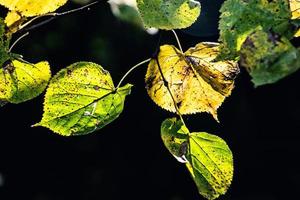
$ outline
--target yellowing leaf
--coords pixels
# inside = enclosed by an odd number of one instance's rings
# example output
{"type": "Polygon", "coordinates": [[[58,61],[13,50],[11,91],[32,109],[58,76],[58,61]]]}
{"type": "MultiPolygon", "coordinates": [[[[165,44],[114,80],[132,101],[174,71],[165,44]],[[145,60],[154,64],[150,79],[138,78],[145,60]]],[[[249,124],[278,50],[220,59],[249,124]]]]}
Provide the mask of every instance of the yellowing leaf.
{"type": "Polygon", "coordinates": [[[295,19],[300,18],[300,1],[298,0],[289,0],[290,4],[290,8],[292,13],[292,19],[295,19]]]}
{"type": "MultiPolygon", "coordinates": [[[[298,0],[289,0],[290,4],[290,8],[292,13],[292,19],[299,19],[300,17],[300,1],[298,0]]],[[[297,33],[293,36],[298,37],[300,36],[300,28],[297,33]]]]}
{"type": "Polygon", "coordinates": [[[214,60],[219,53],[219,45],[216,43],[199,43],[196,47],[190,48],[186,53],[181,53],[176,47],[169,45],[161,46],[157,59],[152,59],[149,64],[146,76],[146,87],[149,95],[156,104],[165,109],[172,112],[176,112],[175,104],[177,105],[178,109],[181,114],[191,114],[201,112],[210,112],[217,121],[217,110],[227,96],[229,96],[234,86],[234,80],[239,71],[236,61],[216,61],[214,60]]]}
{"type": "Polygon", "coordinates": [[[29,17],[36,16],[44,14],[55,11],[57,9],[63,5],[68,1],[66,0],[50,0],[52,1],[46,0],[0,0],[0,4],[6,7],[11,11],[16,11],[22,15],[22,16],[29,17]]]}
{"type": "Polygon", "coordinates": [[[4,100],[11,103],[15,103],[15,104],[27,101],[36,97],[42,93],[45,89],[51,76],[50,68],[48,62],[40,62],[36,64],[30,64],[16,60],[11,61],[9,60],[5,62],[0,70],[0,100],[4,100]]]}
{"type": "Polygon", "coordinates": [[[258,27],[261,26],[265,30],[272,30],[277,33],[285,36],[289,38],[293,37],[294,33],[291,27],[294,27],[290,22],[291,15],[288,0],[226,0],[223,4],[220,10],[221,14],[219,24],[220,36],[219,40],[222,45],[221,50],[222,48],[222,58],[229,58],[233,59],[237,57],[239,51],[242,44],[250,33],[258,27]]]}
{"type": "Polygon", "coordinates": [[[197,19],[200,14],[201,7],[199,2],[194,0],[174,0],[170,1],[162,0],[137,0],[137,5],[143,21],[146,27],[150,27],[169,30],[174,29],[179,29],[188,27],[192,25],[197,19]]]}
{"type": "Polygon", "coordinates": [[[21,15],[17,12],[15,11],[12,11],[8,12],[8,13],[5,19],[5,23],[7,27],[9,27],[13,25],[13,24],[17,22],[21,19],[21,15]]]}
{"type": "Polygon", "coordinates": [[[184,126],[182,122],[174,119],[168,119],[163,122],[161,128],[161,136],[165,145],[172,155],[179,161],[185,164],[198,188],[199,193],[209,200],[215,199],[221,195],[225,194],[231,183],[233,176],[233,157],[231,151],[224,140],[217,136],[203,132],[194,132],[190,133],[188,129],[184,126]]]}
{"type": "Polygon", "coordinates": [[[242,46],[240,53],[240,62],[242,66],[246,68],[249,72],[252,78],[252,82],[257,86],[274,83],[287,76],[297,71],[300,67],[300,51],[291,44],[288,39],[272,32],[267,32],[260,30],[256,30],[248,36],[246,40],[242,46]]]}
{"type": "Polygon", "coordinates": [[[43,117],[40,123],[34,125],[46,127],[59,134],[65,136],[84,135],[95,131],[103,127],[114,120],[119,116],[123,109],[125,98],[131,91],[131,85],[129,84],[116,90],[113,84],[110,74],[97,64],[86,62],[80,62],[71,65],[65,69],[61,70],[58,74],[54,76],[50,83],[45,96],[43,117]]]}

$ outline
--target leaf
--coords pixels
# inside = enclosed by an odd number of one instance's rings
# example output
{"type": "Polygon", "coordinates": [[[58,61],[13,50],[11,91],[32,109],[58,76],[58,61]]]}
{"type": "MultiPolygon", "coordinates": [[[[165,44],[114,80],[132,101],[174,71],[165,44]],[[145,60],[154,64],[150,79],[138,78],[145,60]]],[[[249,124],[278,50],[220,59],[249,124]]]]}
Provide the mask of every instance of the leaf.
{"type": "Polygon", "coordinates": [[[8,12],[6,17],[5,18],[5,23],[7,27],[10,27],[20,20],[21,20],[22,16],[16,11],[11,11],[9,12],[8,12]]]}
{"type": "Polygon", "coordinates": [[[169,45],[160,46],[160,51],[157,59],[152,59],[149,64],[145,80],[148,93],[152,100],[161,107],[171,112],[176,112],[175,102],[180,113],[184,115],[202,112],[210,112],[217,121],[217,110],[227,96],[229,96],[234,86],[234,80],[239,71],[239,69],[236,62],[230,61],[213,61],[219,53],[219,45],[216,43],[199,43],[196,47],[190,48],[186,53],[181,53],[176,47],[169,45]],[[173,102],[172,95],[174,99],[173,102]]]}
{"type": "Polygon", "coordinates": [[[0,19],[0,65],[1,65],[7,60],[8,60],[10,56],[9,56],[7,52],[8,52],[9,46],[10,38],[6,37],[5,34],[5,24],[3,19],[1,17],[0,19]]]}
{"type": "Polygon", "coordinates": [[[257,30],[248,36],[246,40],[242,46],[240,53],[241,61],[241,65],[245,67],[249,71],[252,78],[252,82],[257,86],[267,84],[274,83],[283,78],[296,71],[300,68],[300,51],[291,45],[290,41],[284,37],[280,37],[278,34],[270,32],[265,32],[261,30],[257,30]]]}
{"type": "Polygon", "coordinates": [[[290,22],[291,14],[288,0],[246,0],[248,1],[240,0],[226,0],[221,9],[221,15],[219,25],[220,32],[220,36],[219,41],[223,44],[221,49],[222,53],[221,58],[232,59],[238,56],[238,52],[241,46],[249,34],[254,31],[258,26],[262,27],[264,31],[272,30],[278,34],[283,35],[290,39],[292,38],[295,32],[293,26],[290,22]]]}
{"type": "Polygon", "coordinates": [[[163,122],[161,128],[161,137],[166,147],[173,156],[180,160],[185,160],[185,164],[198,188],[199,193],[209,200],[215,199],[221,195],[225,194],[231,183],[233,176],[233,158],[232,153],[225,141],[217,136],[203,132],[194,132],[190,133],[187,128],[182,122],[172,118],[173,119],[168,119],[163,122]]]}
{"type": "MultiPolygon", "coordinates": [[[[292,13],[292,19],[299,19],[300,17],[300,1],[298,0],[289,0],[290,4],[290,8],[292,13]]],[[[299,37],[300,35],[300,28],[294,36],[296,37],[299,37]]]]}
{"type": "Polygon", "coordinates": [[[196,21],[200,14],[201,7],[199,2],[194,0],[171,0],[173,1],[167,0],[137,0],[137,5],[143,21],[145,26],[149,28],[151,27],[168,30],[175,29],[179,29],[186,28],[192,25],[196,21]]]}
{"type": "Polygon", "coordinates": [[[68,1],[66,0],[53,0],[49,1],[41,0],[0,0],[0,5],[4,6],[10,10],[11,11],[16,11],[22,15],[22,16],[29,17],[36,16],[44,14],[55,11],[57,9],[63,5],[68,1]]]}
{"type": "Polygon", "coordinates": [[[34,125],[46,127],[61,135],[66,136],[84,135],[95,131],[105,126],[117,118],[123,109],[125,98],[130,92],[132,86],[128,84],[116,90],[113,84],[110,74],[99,65],[88,62],[80,62],[71,65],[65,69],[61,70],[58,74],[54,76],[50,83],[45,96],[43,117],[40,123],[34,125]]]}
{"type": "Polygon", "coordinates": [[[300,18],[300,1],[298,0],[289,0],[291,12],[292,12],[292,19],[296,19],[300,18]]]}
{"type": "Polygon", "coordinates": [[[36,64],[31,64],[15,60],[11,61],[9,60],[3,64],[0,70],[0,100],[4,100],[8,102],[18,104],[27,101],[36,97],[42,93],[45,89],[51,77],[50,68],[48,62],[40,62],[36,64]]]}

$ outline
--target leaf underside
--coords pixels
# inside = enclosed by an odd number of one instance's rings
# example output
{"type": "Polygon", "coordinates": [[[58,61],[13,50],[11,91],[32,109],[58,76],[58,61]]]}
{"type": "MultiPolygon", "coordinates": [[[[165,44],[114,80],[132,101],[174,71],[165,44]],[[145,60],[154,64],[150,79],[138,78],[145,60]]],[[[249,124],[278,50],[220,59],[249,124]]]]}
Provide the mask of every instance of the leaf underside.
{"type": "Polygon", "coordinates": [[[198,188],[199,193],[209,200],[215,199],[226,193],[231,183],[233,176],[233,158],[232,153],[225,141],[217,136],[203,132],[197,132],[189,133],[188,129],[179,121],[174,118],[172,119],[168,119],[163,122],[161,128],[161,134],[163,142],[172,155],[178,159],[185,160],[185,164],[198,188]]]}
{"type": "Polygon", "coordinates": [[[151,27],[155,28],[168,30],[175,29],[179,29],[186,28],[192,25],[196,21],[200,14],[201,7],[199,1],[189,0],[171,0],[173,1],[165,0],[137,0],[137,5],[142,19],[146,27],[151,27]]]}
{"type": "Polygon", "coordinates": [[[183,54],[175,47],[171,45],[165,45],[160,47],[160,51],[156,59],[152,59],[149,64],[145,80],[148,93],[152,100],[161,107],[171,112],[176,112],[175,103],[181,115],[203,112],[207,112],[212,114],[215,119],[217,119],[217,110],[227,96],[229,96],[234,86],[234,80],[239,71],[239,69],[236,62],[230,61],[222,61],[218,62],[214,60],[217,56],[219,52],[219,45],[215,43],[200,43],[195,47],[191,48],[183,54]]]}
{"type": "Polygon", "coordinates": [[[62,70],[51,80],[45,96],[43,117],[40,123],[39,123],[34,126],[44,126],[61,135],[66,136],[84,135],[95,131],[103,127],[114,120],[119,116],[123,109],[125,98],[131,91],[131,85],[129,84],[116,90],[113,84],[110,74],[99,65],[88,62],[78,62],[62,70]]]}

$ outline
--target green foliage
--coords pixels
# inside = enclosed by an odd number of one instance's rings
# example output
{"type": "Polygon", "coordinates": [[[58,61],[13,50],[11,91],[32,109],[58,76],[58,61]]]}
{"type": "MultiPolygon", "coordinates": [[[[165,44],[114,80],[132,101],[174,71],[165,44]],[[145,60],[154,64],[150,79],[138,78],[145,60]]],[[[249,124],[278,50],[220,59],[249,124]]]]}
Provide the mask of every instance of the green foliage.
{"type": "Polygon", "coordinates": [[[270,32],[265,32],[261,30],[257,30],[248,36],[246,40],[243,44],[240,52],[241,58],[241,62],[242,66],[246,67],[252,77],[252,82],[257,86],[267,84],[274,83],[279,80],[296,71],[300,68],[300,51],[293,46],[286,37],[280,37],[278,34],[270,32]]]}
{"type": "Polygon", "coordinates": [[[200,7],[201,9],[200,3],[194,0],[171,0],[173,1],[165,0],[137,0],[138,8],[145,26],[150,27],[168,30],[175,29],[179,29],[186,28],[192,25],[196,20],[200,14],[200,7]]]}
{"type": "Polygon", "coordinates": [[[210,200],[214,199],[226,193],[231,183],[233,175],[233,157],[231,152],[225,141],[214,135],[203,132],[194,132],[190,133],[185,125],[180,121],[174,119],[168,119],[163,122],[161,128],[161,136],[165,145],[172,155],[179,161],[185,163],[192,177],[198,188],[200,194],[210,200]]]}
{"type": "Polygon", "coordinates": [[[78,62],[62,70],[52,78],[45,96],[43,120],[35,126],[44,126],[61,135],[66,136],[84,135],[95,131],[103,127],[113,121],[119,116],[123,109],[125,98],[130,92],[131,88],[130,84],[116,89],[113,84],[110,74],[97,64],[86,62],[78,62]]]}
{"type": "Polygon", "coordinates": [[[291,27],[293,26],[290,22],[291,14],[288,0],[275,0],[271,1],[267,0],[250,0],[246,1],[242,0],[226,0],[221,9],[221,16],[219,24],[220,34],[220,41],[222,44],[222,53],[224,58],[228,58],[233,59],[238,56],[238,52],[242,44],[250,33],[258,27],[262,27],[264,31],[272,30],[278,34],[283,35],[290,39],[296,31],[291,27]]]}
{"type": "MultiPolygon", "coordinates": [[[[211,113],[217,120],[217,110],[226,98],[231,94],[236,76],[240,72],[237,63],[239,57],[241,65],[249,71],[255,86],[273,83],[296,71],[300,68],[300,51],[288,41],[299,35],[299,2],[284,0],[227,0],[221,8],[221,18],[219,23],[220,35],[220,43],[203,42],[183,52],[177,36],[174,31],[180,49],[172,45],[164,45],[160,47],[158,54],[134,66],[124,75],[119,84],[115,88],[110,74],[99,65],[91,62],[78,62],[58,72],[51,80],[46,92],[44,104],[44,113],[41,121],[33,126],[45,126],[54,132],[64,136],[73,136],[89,134],[98,130],[115,120],[123,110],[126,96],[130,94],[132,85],[120,86],[129,73],[139,66],[150,61],[146,76],[146,88],[151,99],[161,107],[180,116],[180,122],[174,118],[165,120],[161,127],[161,137],[166,147],[175,158],[186,165],[201,195],[210,200],[226,193],[231,183],[233,175],[233,156],[225,141],[217,136],[202,132],[190,132],[186,126],[182,115],[203,112],[211,113]]],[[[39,18],[49,16],[54,17],[80,10],[85,7],[63,13],[48,13],[55,11],[68,0],[43,1],[37,0],[0,0],[0,4],[9,9],[5,21],[0,17],[0,108],[7,103],[20,103],[31,99],[42,93],[46,88],[51,77],[50,67],[47,62],[32,64],[24,60],[18,55],[11,52],[10,40],[13,35],[39,18]]],[[[193,0],[137,0],[137,6],[142,20],[145,26],[168,30],[186,28],[193,24],[200,14],[200,2],[193,0]]],[[[120,18],[126,21],[133,21],[137,24],[142,23],[134,7],[130,6],[119,7],[120,18]]]]}

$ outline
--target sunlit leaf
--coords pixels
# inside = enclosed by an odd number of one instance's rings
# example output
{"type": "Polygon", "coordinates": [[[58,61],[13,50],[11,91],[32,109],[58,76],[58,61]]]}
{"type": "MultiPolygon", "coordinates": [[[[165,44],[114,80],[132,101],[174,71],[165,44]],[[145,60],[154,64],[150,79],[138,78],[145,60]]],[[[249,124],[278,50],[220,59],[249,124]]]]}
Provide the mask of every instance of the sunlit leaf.
{"type": "Polygon", "coordinates": [[[242,47],[240,52],[241,56],[241,64],[248,69],[249,72],[252,77],[252,82],[257,86],[273,83],[283,78],[296,71],[300,68],[300,51],[291,45],[288,39],[284,37],[280,37],[278,34],[270,32],[265,32],[261,30],[257,30],[248,36],[242,47]]]}
{"type": "Polygon", "coordinates": [[[0,100],[4,100],[11,103],[19,103],[27,101],[36,97],[42,93],[45,89],[48,83],[51,76],[50,68],[48,62],[40,62],[36,64],[31,64],[15,60],[11,61],[9,60],[3,64],[0,70],[0,100]]]}
{"type": "Polygon", "coordinates": [[[200,14],[200,9],[201,7],[199,2],[194,0],[174,0],[170,1],[162,0],[137,0],[138,8],[145,26],[147,27],[151,27],[168,30],[185,28],[190,26],[196,21],[200,14]]]}
{"type": "Polygon", "coordinates": [[[294,30],[293,26],[290,22],[291,14],[288,0],[246,0],[248,1],[240,0],[226,0],[221,9],[221,18],[219,23],[220,35],[220,40],[223,44],[222,49],[222,57],[232,59],[239,55],[236,53],[239,51],[241,46],[249,34],[255,30],[258,26],[262,27],[265,31],[272,30],[280,35],[284,35],[289,38],[293,37],[295,31],[294,30]]]}
{"type": "Polygon", "coordinates": [[[172,155],[177,158],[178,161],[185,163],[193,179],[197,186],[199,193],[209,200],[215,199],[221,195],[225,194],[231,183],[233,176],[233,158],[232,153],[225,141],[217,136],[203,132],[194,132],[190,133],[183,123],[174,119],[168,119],[163,122],[161,128],[161,134],[163,142],[172,155]]]}
{"type": "Polygon", "coordinates": [[[116,90],[113,84],[110,74],[97,64],[86,62],[78,62],[62,70],[51,80],[45,96],[44,109],[42,121],[34,126],[44,126],[61,135],[66,136],[84,135],[95,131],[103,127],[114,120],[119,116],[123,109],[125,98],[131,91],[131,85],[129,84],[116,90]]]}
{"type": "Polygon", "coordinates": [[[15,23],[19,21],[22,17],[17,11],[12,11],[8,12],[6,17],[5,19],[5,23],[7,27],[9,27],[13,25],[15,23]]]}
{"type": "Polygon", "coordinates": [[[172,98],[173,97],[180,113],[183,114],[191,114],[201,112],[206,112],[211,113],[217,120],[217,110],[227,96],[229,96],[234,86],[234,80],[239,71],[239,69],[236,63],[232,61],[223,61],[218,62],[214,60],[219,53],[219,45],[216,43],[200,43],[194,47],[182,54],[176,47],[169,45],[160,46],[160,51],[157,59],[152,59],[149,64],[146,76],[146,87],[149,95],[156,104],[165,109],[172,112],[177,112],[172,98]]]}
{"type": "MultiPolygon", "coordinates": [[[[292,12],[292,19],[299,19],[300,17],[300,1],[298,0],[289,0],[290,4],[290,8],[292,12]]],[[[300,35],[300,28],[295,35],[295,37],[299,37],[300,35]]]]}
{"type": "Polygon", "coordinates": [[[289,0],[290,4],[290,8],[292,12],[292,19],[295,19],[300,18],[300,1],[298,0],[289,0]]]}
{"type": "Polygon", "coordinates": [[[0,0],[0,5],[2,5],[6,7],[11,11],[16,11],[18,12],[23,16],[29,17],[36,16],[44,14],[55,11],[57,9],[63,5],[68,1],[66,0],[53,0],[49,1],[43,0],[0,0]]]}

